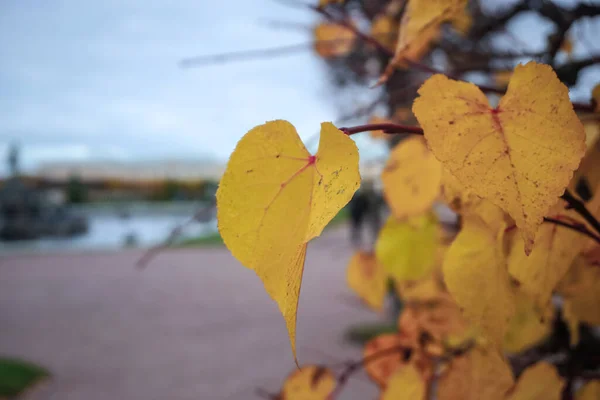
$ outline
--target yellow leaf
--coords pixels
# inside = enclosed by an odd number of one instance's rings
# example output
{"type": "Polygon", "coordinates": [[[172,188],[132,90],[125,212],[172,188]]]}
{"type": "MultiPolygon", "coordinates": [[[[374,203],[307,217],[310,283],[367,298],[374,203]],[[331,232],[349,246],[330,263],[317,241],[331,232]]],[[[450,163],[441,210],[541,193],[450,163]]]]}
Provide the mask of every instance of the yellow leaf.
{"type": "MultiPolygon", "coordinates": [[[[380,139],[389,140],[392,136],[393,135],[387,134],[382,130],[375,130],[370,132],[370,134],[371,138],[376,139],[380,139]]],[[[378,124],[389,123],[392,122],[388,119],[377,116],[373,116],[369,119],[368,124],[378,124]]]]}
{"type": "Polygon", "coordinates": [[[562,318],[567,324],[571,335],[570,340],[573,346],[579,342],[579,326],[580,322],[584,322],[593,321],[597,309],[588,310],[589,307],[600,307],[600,299],[594,300],[594,296],[593,292],[600,290],[600,269],[590,260],[583,254],[575,260],[557,287],[557,292],[561,294],[564,300],[562,318]],[[586,304],[589,300],[591,304],[586,304]]]}
{"type": "MultiPolygon", "coordinates": [[[[515,238],[509,258],[509,272],[520,284],[522,290],[531,296],[537,306],[541,309],[546,307],[550,301],[552,293],[586,243],[584,237],[578,232],[554,224],[546,223],[541,226],[536,236],[535,245],[530,255],[526,255],[524,251],[524,241],[519,237],[515,238]]],[[[560,200],[548,216],[561,220],[570,215],[576,217],[574,211],[565,212],[564,201],[560,200]]]]}
{"type": "Polygon", "coordinates": [[[600,83],[593,88],[592,93],[592,99],[595,105],[595,110],[596,112],[600,112],[600,83]]]}
{"type": "Polygon", "coordinates": [[[392,151],[381,176],[385,198],[395,217],[400,219],[421,214],[429,210],[440,193],[441,177],[442,173],[440,163],[428,149],[422,137],[412,136],[398,143],[392,151]]]}
{"type": "Polygon", "coordinates": [[[506,226],[499,212],[497,217],[492,218],[490,214],[476,215],[468,214],[464,216],[462,228],[455,240],[447,251],[443,266],[444,280],[450,293],[462,309],[467,320],[487,338],[491,340],[497,347],[501,346],[509,321],[515,310],[513,290],[510,283],[503,246],[504,231],[506,226]]]}
{"type": "Polygon", "coordinates": [[[539,362],[525,370],[519,378],[513,391],[507,400],[560,400],[562,390],[565,384],[564,380],[558,375],[555,367],[551,364],[544,362],[539,362]]]}
{"type": "Polygon", "coordinates": [[[540,312],[531,299],[525,293],[518,291],[516,297],[516,311],[510,322],[504,338],[504,349],[512,353],[519,353],[535,345],[548,336],[552,328],[553,314],[554,308],[550,304],[546,311],[540,312]]]}
{"type": "Polygon", "coordinates": [[[315,50],[322,58],[331,58],[343,56],[349,53],[353,48],[355,40],[355,36],[353,32],[346,27],[333,23],[327,23],[323,22],[316,26],[314,30],[315,42],[314,41],[315,50]]]}
{"type": "Polygon", "coordinates": [[[349,287],[354,291],[372,308],[379,311],[382,309],[384,300],[387,293],[387,275],[376,259],[373,253],[358,252],[354,254],[349,263],[347,271],[347,282],[349,287]]]}
{"type": "Polygon", "coordinates": [[[395,68],[406,66],[406,60],[417,61],[429,50],[431,43],[439,37],[441,24],[454,18],[460,13],[464,11],[467,0],[409,0],[404,13],[400,24],[399,37],[394,56],[383,75],[380,79],[380,83],[385,82],[391,75],[395,68]]]}
{"type": "Polygon", "coordinates": [[[506,393],[513,386],[513,376],[510,368],[499,353],[493,350],[476,347],[465,355],[453,358],[445,373],[440,377],[437,395],[437,400],[505,400],[506,393]]]}
{"type": "Polygon", "coordinates": [[[407,362],[404,358],[405,351],[403,349],[404,345],[399,335],[395,334],[382,334],[372,339],[366,343],[363,352],[363,358],[372,360],[364,364],[365,369],[370,378],[380,386],[385,387],[390,377],[397,368],[407,362]]]}
{"type": "Polygon", "coordinates": [[[383,46],[393,51],[396,43],[398,24],[391,15],[383,14],[374,18],[371,28],[371,36],[378,40],[383,46]]]}
{"type": "Polygon", "coordinates": [[[315,156],[310,155],[301,141],[294,127],[288,122],[279,120],[268,122],[252,129],[240,140],[230,158],[217,192],[217,214],[219,229],[224,242],[233,255],[246,267],[255,271],[263,282],[266,291],[277,303],[286,323],[293,352],[295,358],[295,333],[297,308],[307,243],[312,238],[319,235],[324,227],[351,198],[359,186],[358,151],[353,141],[330,123],[322,123],[319,150],[315,156]]]}
{"type": "Polygon", "coordinates": [[[406,221],[400,222],[393,217],[389,218],[380,232],[375,245],[376,257],[391,277],[399,281],[420,279],[428,275],[434,267],[436,258],[436,250],[438,245],[437,234],[437,222],[434,216],[429,214],[411,218],[406,221]]]}
{"type": "Polygon", "coordinates": [[[336,384],[336,380],[332,372],[328,369],[322,366],[310,365],[302,368],[291,373],[285,380],[282,391],[279,398],[287,400],[328,400],[329,396],[335,388],[336,384]]]}
{"type": "Polygon", "coordinates": [[[600,380],[592,380],[583,385],[576,393],[575,400],[596,400],[600,399],[600,380]]]}
{"type": "Polygon", "coordinates": [[[587,290],[579,292],[572,296],[566,297],[563,306],[565,318],[573,321],[586,323],[590,325],[600,325],[600,268],[593,266],[589,266],[588,273],[591,287],[587,290]]]}
{"type": "Polygon", "coordinates": [[[566,187],[585,152],[585,135],[583,127],[573,110],[566,86],[559,81],[554,72],[549,66],[531,62],[516,67],[506,94],[495,109],[490,107],[486,97],[476,86],[470,83],[453,81],[442,75],[435,75],[427,80],[419,90],[420,97],[414,101],[413,111],[424,130],[429,147],[446,168],[477,195],[489,200],[507,212],[515,221],[524,239],[526,253],[531,251],[537,229],[566,187]]]}
{"type": "Polygon", "coordinates": [[[426,391],[425,384],[418,370],[411,364],[407,365],[397,369],[390,379],[388,385],[380,397],[381,400],[396,400],[400,399],[413,400],[425,400],[425,395],[426,391]]]}
{"type": "Polygon", "coordinates": [[[444,200],[449,207],[459,214],[463,208],[471,206],[480,200],[472,191],[468,189],[446,168],[442,167],[441,180],[441,193],[444,200]]]}

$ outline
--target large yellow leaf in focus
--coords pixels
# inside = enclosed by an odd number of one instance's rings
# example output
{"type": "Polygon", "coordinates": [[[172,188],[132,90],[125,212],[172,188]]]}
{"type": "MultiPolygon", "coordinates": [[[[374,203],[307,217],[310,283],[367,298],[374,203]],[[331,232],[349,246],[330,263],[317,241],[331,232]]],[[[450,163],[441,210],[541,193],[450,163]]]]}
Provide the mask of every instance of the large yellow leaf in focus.
{"type": "Polygon", "coordinates": [[[323,22],[315,27],[314,31],[315,43],[314,41],[315,50],[322,58],[332,58],[346,55],[352,50],[356,38],[353,32],[347,28],[338,24],[333,23],[323,22]]]}
{"type": "Polygon", "coordinates": [[[586,383],[577,391],[575,396],[575,400],[596,400],[600,399],[600,380],[593,380],[586,383]]]}
{"type": "Polygon", "coordinates": [[[319,150],[315,156],[311,156],[305,148],[294,127],[289,122],[278,120],[255,127],[240,140],[230,158],[217,192],[217,214],[219,230],[226,246],[244,266],[255,271],[263,282],[266,291],[277,303],[286,323],[294,356],[297,308],[307,243],[312,238],[319,235],[325,226],[351,198],[359,186],[358,151],[353,141],[330,123],[322,123],[319,150]]]}
{"type": "Polygon", "coordinates": [[[438,226],[435,217],[430,214],[410,218],[405,221],[399,221],[392,216],[387,221],[380,232],[375,245],[375,252],[378,260],[392,278],[400,281],[420,279],[430,274],[435,265],[438,242],[438,226]]]}
{"type": "Polygon", "coordinates": [[[376,310],[381,311],[387,291],[387,275],[373,253],[367,253],[359,251],[355,253],[348,264],[347,273],[347,285],[363,299],[367,305],[376,310]]]}
{"type": "Polygon", "coordinates": [[[544,362],[538,362],[524,371],[520,377],[513,391],[507,400],[560,400],[562,391],[565,384],[564,380],[559,376],[555,367],[551,364],[544,362]]]}
{"type": "MultiPolygon", "coordinates": [[[[587,241],[580,233],[554,224],[546,223],[541,226],[536,235],[535,244],[531,253],[527,256],[524,251],[524,241],[519,237],[515,237],[509,258],[509,272],[520,284],[520,289],[529,294],[540,309],[545,308],[551,300],[552,293],[559,282],[563,277],[576,257],[583,249],[587,241]]],[[[569,215],[578,216],[574,211],[565,211],[565,202],[560,200],[548,216],[561,220],[569,215]]],[[[570,222],[569,218],[564,222],[570,222]]]]}
{"type": "Polygon", "coordinates": [[[335,377],[331,371],[324,367],[313,365],[303,367],[293,372],[286,378],[279,398],[287,400],[328,400],[329,396],[334,390],[336,386],[336,381],[335,377]]]}
{"type": "Polygon", "coordinates": [[[385,387],[390,377],[396,369],[406,364],[405,355],[404,344],[401,336],[397,334],[382,334],[366,342],[363,352],[363,359],[371,360],[364,364],[365,369],[370,378],[381,387],[385,387]]]}
{"type": "Polygon", "coordinates": [[[513,385],[514,379],[510,367],[497,351],[475,347],[464,355],[452,359],[449,366],[439,380],[437,395],[437,400],[505,400],[506,393],[513,385]]]}
{"type": "Polygon", "coordinates": [[[425,396],[426,390],[425,383],[416,367],[411,364],[408,364],[397,369],[395,373],[391,377],[386,388],[381,395],[380,400],[397,400],[401,399],[412,400],[425,400],[425,396]]]}
{"type": "Polygon", "coordinates": [[[514,353],[518,353],[527,349],[535,345],[548,336],[552,328],[553,314],[554,308],[550,303],[546,310],[540,311],[535,305],[532,299],[522,291],[518,291],[516,295],[516,310],[514,315],[511,319],[506,333],[504,339],[504,349],[509,352],[514,353]]]}
{"type": "Polygon", "coordinates": [[[465,208],[467,208],[481,201],[481,199],[468,189],[446,168],[442,167],[441,180],[441,194],[446,204],[455,212],[460,213],[465,208]]]}
{"type": "Polygon", "coordinates": [[[424,130],[429,147],[446,168],[478,196],[486,198],[506,211],[515,221],[524,239],[526,253],[530,252],[539,226],[566,187],[585,152],[585,135],[583,127],[573,109],[566,86],[560,82],[550,66],[531,62],[516,67],[505,96],[501,99],[497,108],[491,108],[484,93],[471,83],[455,81],[438,74],[428,79],[419,90],[420,97],[413,103],[413,111],[424,130]]]}
{"type": "Polygon", "coordinates": [[[487,209],[484,214],[465,214],[463,221],[463,227],[448,250],[443,265],[444,280],[450,293],[461,308],[468,322],[482,334],[489,339],[499,348],[502,344],[509,321],[515,310],[514,289],[511,287],[503,245],[505,226],[502,213],[498,211],[494,217],[487,209]]]}
{"type": "Polygon", "coordinates": [[[416,136],[412,136],[398,143],[392,151],[381,176],[386,201],[395,217],[400,219],[421,214],[430,209],[440,193],[442,170],[439,162],[428,149],[423,138],[416,136]]]}
{"type": "Polygon", "coordinates": [[[400,23],[399,36],[394,56],[383,75],[380,79],[379,83],[385,82],[391,75],[396,67],[406,67],[406,61],[418,61],[429,51],[431,43],[439,37],[441,24],[452,19],[457,18],[459,14],[464,12],[467,0],[409,0],[400,23]]]}

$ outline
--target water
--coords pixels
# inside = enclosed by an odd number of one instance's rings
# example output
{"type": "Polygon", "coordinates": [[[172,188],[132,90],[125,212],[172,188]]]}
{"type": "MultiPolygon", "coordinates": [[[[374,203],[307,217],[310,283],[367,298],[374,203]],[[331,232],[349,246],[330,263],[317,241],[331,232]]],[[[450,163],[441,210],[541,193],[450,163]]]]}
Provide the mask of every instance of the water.
{"type": "MultiPolygon", "coordinates": [[[[56,250],[117,249],[125,247],[128,236],[134,237],[135,247],[149,247],[164,242],[174,228],[190,220],[192,213],[160,214],[153,213],[145,215],[134,214],[127,218],[122,218],[116,215],[104,214],[89,216],[89,229],[86,234],[71,238],[46,238],[28,241],[0,242],[0,251],[15,250],[56,250]]],[[[213,234],[217,231],[217,221],[213,220],[209,222],[188,224],[182,232],[181,239],[213,234]]]]}

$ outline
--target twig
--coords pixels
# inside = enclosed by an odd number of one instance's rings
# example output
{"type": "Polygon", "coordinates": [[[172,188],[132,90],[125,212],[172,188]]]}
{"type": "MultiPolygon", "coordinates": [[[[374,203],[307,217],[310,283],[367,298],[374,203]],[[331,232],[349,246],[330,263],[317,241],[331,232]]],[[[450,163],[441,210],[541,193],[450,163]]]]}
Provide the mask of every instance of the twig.
{"type": "Polygon", "coordinates": [[[201,221],[206,212],[212,210],[209,208],[204,208],[197,211],[191,218],[172,229],[172,230],[166,240],[162,243],[152,247],[147,250],[138,261],[135,266],[139,269],[144,269],[157,254],[169,247],[179,238],[185,228],[191,224],[195,222],[201,221]]]}
{"type": "Polygon", "coordinates": [[[337,379],[337,385],[333,392],[328,396],[328,400],[332,400],[337,397],[351,376],[366,365],[381,358],[392,354],[404,352],[405,353],[411,351],[404,346],[396,346],[381,350],[373,354],[358,361],[349,362],[344,370],[340,374],[337,379]]]}
{"type": "Polygon", "coordinates": [[[561,197],[563,199],[568,203],[569,208],[573,209],[589,223],[596,232],[598,234],[600,234],[600,223],[590,211],[586,208],[585,203],[573,196],[571,192],[567,189],[561,197]]]}
{"type": "Polygon", "coordinates": [[[385,133],[392,134],[414,134],[423,135],[423,128],[416,126],[409,126],[391,123],[381,123],[377,124],[370,124],[362,125],[351,127],[345,127],[339,128],[341,131],[348,135],[356,134],[357,133],[370,131],[381,130],[385,133]]]}
{"type": "Polygon", "coordinates": [[[595,241],[600,244],[600,236],[595,235],[593,232],[589,231],[585,225],[577,224],[573,225],[558,219],[553,218],[545,217],[544,222],[550,223],[567,228],[580,233],[587,236],[595,241]]]}
{"type": "Polygon", "coordinates": [[[255,394],[258,396],[268,400],[276,400],[280,397],[276,394],[271,393],[264,389],[259,387],[255,389],[255,394]]]}

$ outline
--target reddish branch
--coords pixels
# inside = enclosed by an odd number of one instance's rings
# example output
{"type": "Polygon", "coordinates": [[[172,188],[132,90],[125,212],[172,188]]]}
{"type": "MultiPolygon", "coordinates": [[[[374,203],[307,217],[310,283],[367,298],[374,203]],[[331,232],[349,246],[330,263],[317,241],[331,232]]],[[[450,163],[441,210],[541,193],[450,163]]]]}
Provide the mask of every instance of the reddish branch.
{"type": "Polygon", "coordinates": [[[416,134],[423,135],[423,128],[416,126],[409,126],[391,123],[377,123],[375,124],[368,124],[351,127],[343,127],[339,129],[347,135],[350,135],[363,132],[380,130],[385,133],[392,134],[416,134]]]}

